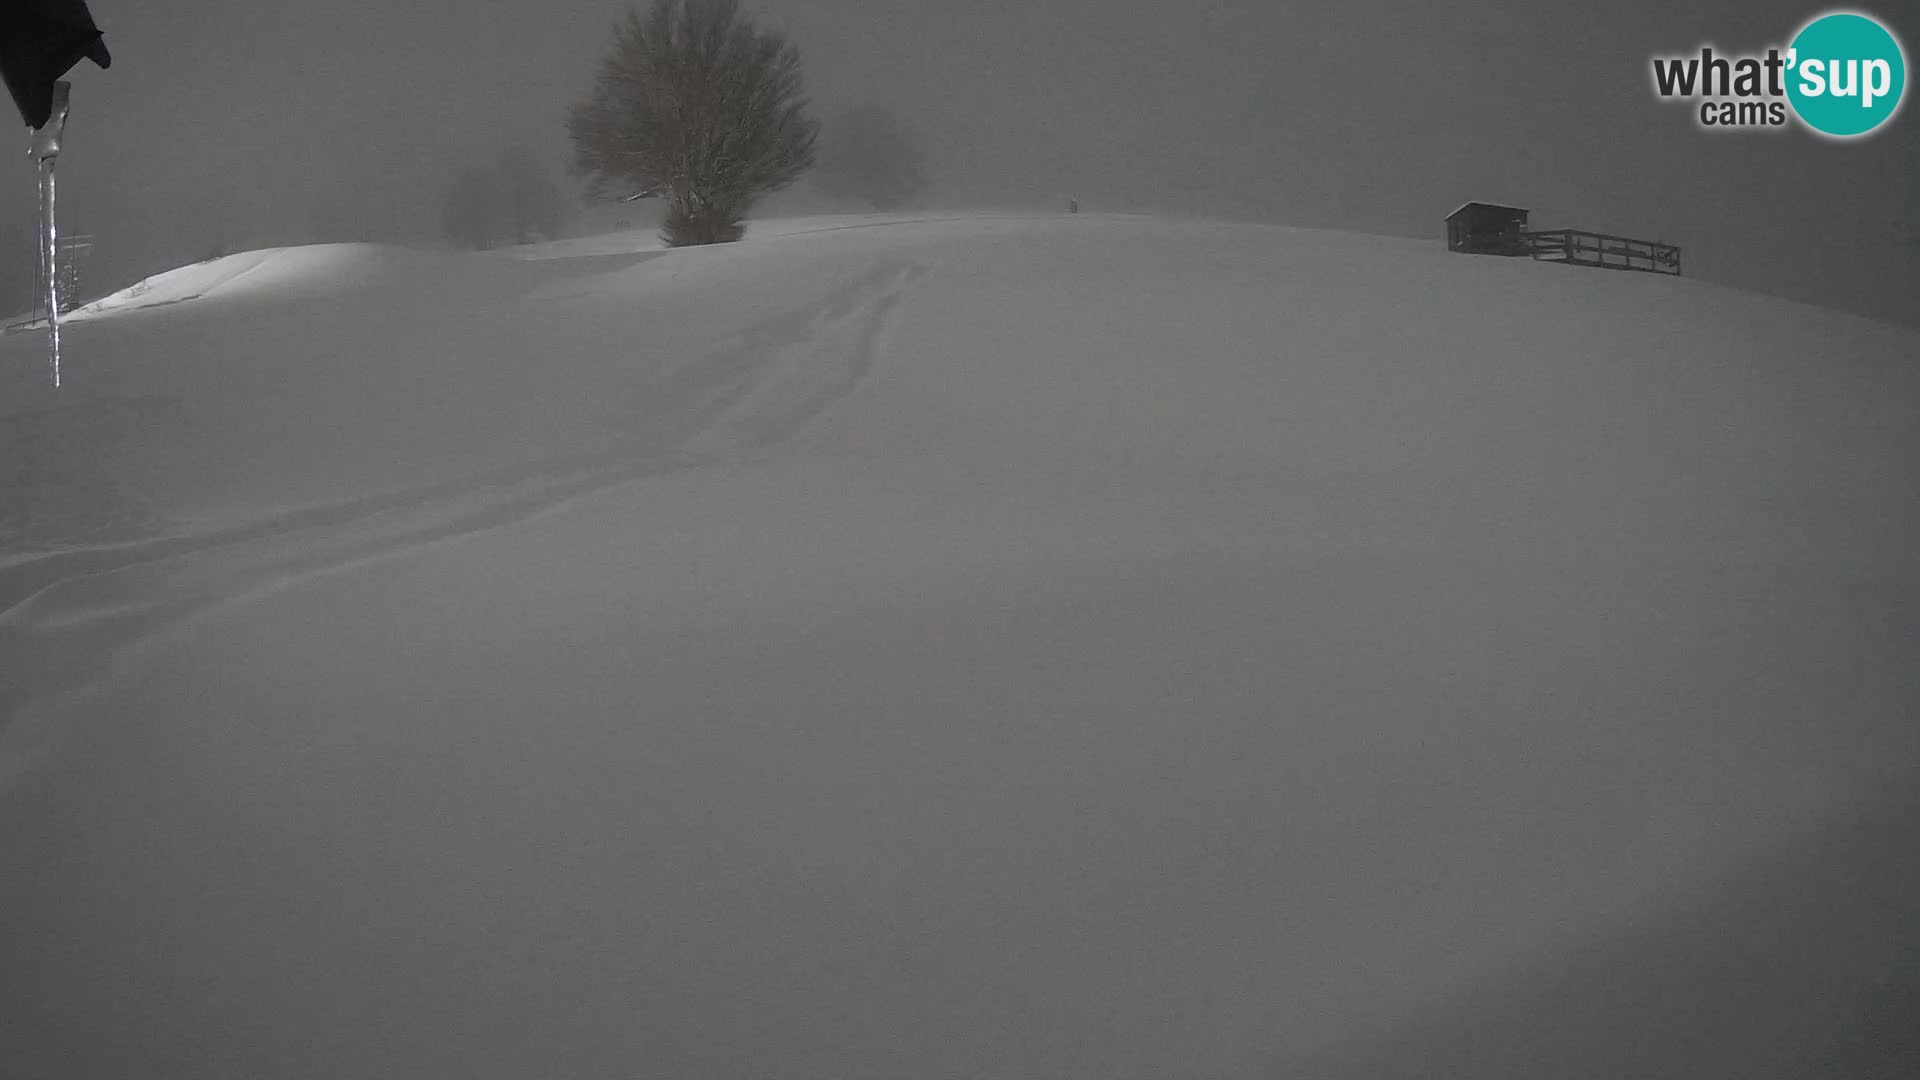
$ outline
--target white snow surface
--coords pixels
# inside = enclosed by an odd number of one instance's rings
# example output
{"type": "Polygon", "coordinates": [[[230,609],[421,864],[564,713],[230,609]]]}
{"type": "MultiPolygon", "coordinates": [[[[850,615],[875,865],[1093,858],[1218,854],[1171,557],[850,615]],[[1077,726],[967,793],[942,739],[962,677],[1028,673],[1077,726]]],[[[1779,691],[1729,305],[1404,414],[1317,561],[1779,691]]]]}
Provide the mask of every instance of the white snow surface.
{"type": "Polygon", "coordinates": [[[344,245],[239,254],[162,275],[78,313],[66,333],[67,388],[47,388],[37,336],[0,341],[0,1055],[20,1077],[1223,1077],[1858,1076],[1920,1059],[1864,1020],[1915,999],[1886,957],[1914,955],[1911,788],[1920,741],[1920,334],[1698,282],[1448,254],[1436,242],[1119,216],[952,215],[777,222],[731,246],[664,252],[643,232],[469,256],[344,245]]]}

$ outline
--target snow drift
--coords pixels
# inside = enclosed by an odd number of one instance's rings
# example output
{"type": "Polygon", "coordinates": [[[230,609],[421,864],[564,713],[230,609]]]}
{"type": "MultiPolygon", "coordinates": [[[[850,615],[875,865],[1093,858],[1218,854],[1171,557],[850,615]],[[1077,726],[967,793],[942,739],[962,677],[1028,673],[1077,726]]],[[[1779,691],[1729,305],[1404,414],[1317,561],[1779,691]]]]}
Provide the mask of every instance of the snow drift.
{"type": "Polygon", "coordinates": [[[1808,1076],[1830,1046],[1878,1068],[1914,1062],[1874,1013],[1914,988],[1882,977],[1915,887],[1872,858],[1830,858],[1785,922],[1734,921],[1705,960],[1723,977],[1681,980],[1668,1039],[1590,1026],[1631,1022],[1672,973],[1639,959],[1698,908],[1766,901],[1833,829],[1907,820],[1920,708],[1920,501],[1913,497],[1920,335],[1695,282],[1448,255],[1433,244],[1331,233],[1085,216],[791,222],[725,248],[658,253],[644,240],[469,257],[352,248],[232,257],[90,311],[68,335],[70,390],[41,388],[35,341],[5,340],[6,511],[0,601],[4,1009],[27,1074],[264,1075],[1287,1076],[1699,1074],[1738,1058],[1744,1075],[1808,1076]],[[1753,956],[1785,937],[1834,963],[1773,969],[1753,956]],[[1844,1016],[1814,1003],[1872,978],[1888,989],[1844,1016]],[[1584,982],[1541,978],[1564,960],[1584,982]]]}

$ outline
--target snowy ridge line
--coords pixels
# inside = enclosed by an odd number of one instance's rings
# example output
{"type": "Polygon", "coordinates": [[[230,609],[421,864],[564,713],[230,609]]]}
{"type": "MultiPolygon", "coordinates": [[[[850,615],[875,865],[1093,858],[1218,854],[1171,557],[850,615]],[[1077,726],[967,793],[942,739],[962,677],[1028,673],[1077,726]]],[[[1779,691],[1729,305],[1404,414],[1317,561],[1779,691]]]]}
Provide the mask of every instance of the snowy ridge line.
{"type": "Polygon", "coordinates": [[[181,271],[171,271],[144,279],[134,285],[76,308],[69,316],[89,316],[110,313],[122,313],[154,309],[202,299],[211,293],[257,270],[273,257],[273,252],[268,252],[248,261],[239,255],[226,257],[242,263],[239,267],[205,282],[190,294],[142,303],[138,299],[159,287],[159,279],[181,271]]]}
{"type": "Polygon", "coordinates": [[[768,240],[854,230],[885,228],[902,225],[988,221],[1015,221],[1054,220],[1060,215],[1039,212],[1028,214],[1003,213],[995,214],[961,214],[934,216],[891,218],[879,221],[865,221],[833,225],[826,225],[771,233],[760,238],[768,240]]]}
{"type": "MultiPolygon", "coordinates": [[[[743,242],[756,243],[858,229],[872,229],[917,224],[1005,222],[1032,223],[1077,220],[1148,219],[1147,215],[1116,213],[1086,213],[1073,218],[1056,211],[986,210],[898,216],[847,213],[812,215],[750,222],[743,242]]],[[[631,228],[602,234],[496,249],[495,253],[516,261],[540,262],[625,255],[664,256],[674,252],[659,240],[656,228],[631,228]]]]}
{"type": "Polygon", "coordinates": [[[207,533],[48,555],[0,570],[0,650],[9,671],[27,673],[0,683],[0,736],[30,703],[82,688],[119,653],[203,611],[259,595],[311,575],[347,569],[530,520],[579,498],[653,476],[742,456],[789,438],[858,385],[873,366],[879,336],[909,287],[927,268],[887,266],[857,278],[811,308],[765,321],[737,341],[692,365],[665,391],[688,405],[692,430],[649,444],[640,433],[605,451],[554,458],[441,484],[305,509],[207,533]],[[352,530],[390,515],[401,520],[369,531],[352,530]],[[791,345],[796,328],[804,334],[801,345],[791,345]]]}

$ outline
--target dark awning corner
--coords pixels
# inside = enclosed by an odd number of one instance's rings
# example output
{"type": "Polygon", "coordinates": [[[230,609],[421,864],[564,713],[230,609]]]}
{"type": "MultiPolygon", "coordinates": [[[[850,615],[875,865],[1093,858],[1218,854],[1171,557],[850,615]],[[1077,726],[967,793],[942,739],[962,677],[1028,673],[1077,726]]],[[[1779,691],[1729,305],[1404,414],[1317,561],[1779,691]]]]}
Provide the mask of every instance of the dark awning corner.
{"type": "Polygon", "coordinates": [[[5,14],[0,15],[0,73],[25,123],[36,130],[46,124],[52,111],[53,85],[82,59],[89,59],[102,68],[110,67],[111,56],[84,0],[12,0],[5,14]]]}

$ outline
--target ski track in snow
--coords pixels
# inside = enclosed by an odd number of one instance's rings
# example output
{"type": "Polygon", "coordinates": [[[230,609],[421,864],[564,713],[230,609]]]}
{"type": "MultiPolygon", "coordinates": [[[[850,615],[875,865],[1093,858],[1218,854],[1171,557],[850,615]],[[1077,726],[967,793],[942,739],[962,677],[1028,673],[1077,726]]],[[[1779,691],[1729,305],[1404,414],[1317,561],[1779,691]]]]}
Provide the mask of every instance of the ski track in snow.
{"type": "MultiPolygon", "coordinates": [[[[444,484],[308,508],[209,532],[47,554],[0,566],[0,667],[12,674],[0,686],[0,739],[35,702],[78,690],[141,644],[199,613],[257,596],[309,576],[342,570],[534,519],[579,498],[673,470],[711,464],[789,439],[856,387],[875,365],[887,323],[927,266],[883,266],[836,289],[815,306],[769,318],[677,370],[658,391],[679,423],[672,429],[635,430],[609,451],[551,459],[444,484]]],[[[0,779],[16,771],[0,759],[0,779]]]]}

